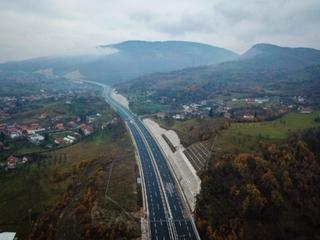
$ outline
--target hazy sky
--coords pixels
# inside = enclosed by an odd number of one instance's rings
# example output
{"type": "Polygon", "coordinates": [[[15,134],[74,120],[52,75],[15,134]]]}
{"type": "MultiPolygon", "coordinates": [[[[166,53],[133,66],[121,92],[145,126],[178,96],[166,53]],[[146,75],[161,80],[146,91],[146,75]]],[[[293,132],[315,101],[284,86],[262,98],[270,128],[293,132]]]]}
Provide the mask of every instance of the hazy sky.
{"type": "Polygon", "coordinates": [[[93,50],[96,45],[114,43],[131,39],[152,40],[184,40],[202,42],[230,49],[240,53],[246,50],[255,43],[266,42],[288,46],[298,46],[311,47],[320,49],[320,0],[180,0],[43,0],[0,0],[0,61],[30,58],[38,56],[93,50]]]}

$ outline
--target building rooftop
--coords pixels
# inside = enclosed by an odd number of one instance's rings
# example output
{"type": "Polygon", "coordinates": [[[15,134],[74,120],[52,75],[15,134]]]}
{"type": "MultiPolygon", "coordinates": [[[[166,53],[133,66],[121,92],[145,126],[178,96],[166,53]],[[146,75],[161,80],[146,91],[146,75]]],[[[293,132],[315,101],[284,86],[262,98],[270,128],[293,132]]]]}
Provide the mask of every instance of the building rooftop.
{"type": "Polygon", "coordinates": [[[0,233],[0,240],[14,240],[15,238],[16,233],[14,232],[2,232],[4,233],[0,233]]]}

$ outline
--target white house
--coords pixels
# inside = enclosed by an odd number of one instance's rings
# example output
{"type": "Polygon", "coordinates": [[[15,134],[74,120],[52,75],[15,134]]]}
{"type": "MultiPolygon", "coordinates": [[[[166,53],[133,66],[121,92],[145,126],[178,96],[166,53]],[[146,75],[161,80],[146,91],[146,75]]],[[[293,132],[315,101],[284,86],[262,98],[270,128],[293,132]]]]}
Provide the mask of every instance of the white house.
{"type": "Polygon", "coordinates": [[[77,139],[75,137],[68,135],[68,136],[63,138],[63,140],[67,143],[71,144],[77,139]]]}
{"type": "Polygon", "coordinates": [[[22,135],[21,131],[17,131],[15,132],[11,132],[10,134],[10,138],[13,139],[21,136],[22,135]]]}
{"type": "Polygon", "coordinates": [[[175,114],[172,118],[177,120],[181,120],[185,119],[184,115],[180,114],[175,114]]]}
{"type": "Polygon", "coordinates": [[[28,137],[30,141],[31,142],[35,144],[38,144],[45,139],[44,138],[42,135],[38,134],[33,134],[28,137]]]}
{"type": "Polygon", "coordinates": [[[17,239],[15,237],[16,233],[14,232],[4,232],[0,233],[0,240],[13,240],[17,239]]]}

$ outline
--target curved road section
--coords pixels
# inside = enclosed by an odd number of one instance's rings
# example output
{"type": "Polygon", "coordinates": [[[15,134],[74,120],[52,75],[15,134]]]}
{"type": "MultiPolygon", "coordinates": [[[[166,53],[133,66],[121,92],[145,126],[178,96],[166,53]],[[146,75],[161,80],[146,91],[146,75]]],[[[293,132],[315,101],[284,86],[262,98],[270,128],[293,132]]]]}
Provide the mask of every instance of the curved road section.
{"type": "Polygon", "coordinates": [[[155,140],[138,117],[129,110],[118,103],[111,96],[111,89],[109,86],[99,83],[87,81],[89,83],[98,85],[103,88],[106,101],[116,110],[127,125],[130,131],[139,155],[140,169],[144,187],[145,202],[147,213],[147,219],[149,231],[148,238],[153,240],[182,239],[199,240],[200,238],[193,221],[192,217],[184,200],[166,160],[160,148],[155,140]]]}

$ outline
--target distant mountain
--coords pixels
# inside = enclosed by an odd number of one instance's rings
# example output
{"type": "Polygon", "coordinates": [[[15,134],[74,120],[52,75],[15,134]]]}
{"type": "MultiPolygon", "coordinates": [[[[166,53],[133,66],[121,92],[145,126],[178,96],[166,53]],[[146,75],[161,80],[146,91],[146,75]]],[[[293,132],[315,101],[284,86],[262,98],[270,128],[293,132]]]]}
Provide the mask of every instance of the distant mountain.
{"type": "Polygon", "coordinates": [[[68,74],[74,71],[79,72],[86,78],[111,84],[117,83],[146,74],[157,72],[170,71],[183,68],[220,63],[226,61],[232,60],[238,58],[237,54],[225,49],[199,43],[179,41],[150,42],[142,41],[127,41],[122,43],[109,45],[104,45],[97,47],[97,54],[90,54],[78,56],[58,57],[39,58],[23,61],[5,63],[0,65],[0,70],[7,71],[21,71],[32,72],[51,69],[52,73],[59,76],[68,74]],[[110,49],[115,50],[110,54],[104,54],[109,52],[110,49]]]}
{"type": "Polygon", "coordinates": [[[274,70],[278,69],[284,71],[296,70],[301,69],[308,66],[319,64],[320,60],[320,51],[315,49],[307,48],[296,48],[282,47],[270,44],[260,43],[262,44],[256,44],[241,56],[240,55],[240,60],[245,63],[255,64],[258,68],[265,68],[274,70]]]}
{"type": "Polygon", "coordinates": [[[235,60],[207,66],[188,68],[181,70],[163,73],[157,73],[143,76],[129,82],[123,83],[116,86],[121,92],[144,91],[153,91],[160,95],[177,95],[181,100],[185,99],[194,100],[206,97],[212,95],[216,92],[227,90],[229,86],[241,88],[253,88],[268,84],[272,84],[276,82],[287,82],[297,71],[299,74],[299,79],[300,83],[308,79],[310,67],[317,66],[311,71],[317,77],[320,63],[320,51],[315,49],[305,48],[293,48],[281,47],[269,44],[257,44],[235,60]],[[309,72],[304,75],[305,71],[309,72]]]}
{"type": "Polygon", "coordinates": [[[120,50],[121,54],[128,56],[135,57],[137,56],[149,59],[155,58],[160,61],[161,65],[165,65],[169,66],[168,61],[172,62],[176,64],[181,67],[185,67],[186,65],[193,66],[198,66],[202,65],[218,63],[234,59],[238,57],[238,55],[228,50],[222,48],[216,47],[210,45],[192,42],[178,41],[151,42],[143,41],[127,41],[119,44],[100,46],[101,47],[114,48],[120,50]]]}

